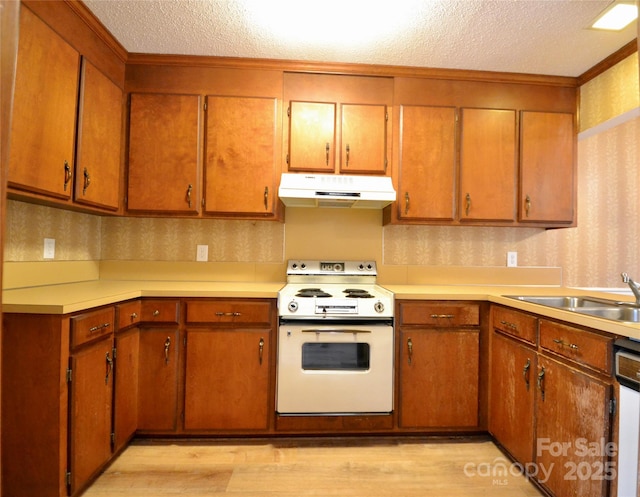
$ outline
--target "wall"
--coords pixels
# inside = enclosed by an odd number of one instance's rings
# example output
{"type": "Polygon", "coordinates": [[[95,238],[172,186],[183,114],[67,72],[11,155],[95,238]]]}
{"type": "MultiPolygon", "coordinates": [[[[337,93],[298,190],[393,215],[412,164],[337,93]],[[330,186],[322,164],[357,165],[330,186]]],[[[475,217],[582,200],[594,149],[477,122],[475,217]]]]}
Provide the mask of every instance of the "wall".
{"type": "MultiPolygon", "coordinates": [[[[8,202],[5,261],[42,261],[42,238],[56,238],[56,260],[81,261],[161,261],[174,262],[195,261],[196,244],[209,244],[209,260],[218,263],[274,264],[281,268],[289,258],[373,258],[387,268],[403,267],[403,271],[391,271],[400,284],[413,267],[461,266],[490,268],[506,265],[506,251],[517,250],[519,266],[558,266],[562,268],[563,284],[570,286],[622,287],[619,274],[623,270],[640,280],[639,222],[640,210],[640,177],[638,173],[640,133],[638,78],[638,57],[636,53],[581,87],[580,128],[578,147],[578,227],[548,231],[525,228],[441,227],[427,226],[383,226],[379,211],[362,211],[287,209],[285,224],[253,221],[105,218],[16,202],[8,202]]],[[[126,271],[135,270],[135,265],[129,264],[126,271]]]]}

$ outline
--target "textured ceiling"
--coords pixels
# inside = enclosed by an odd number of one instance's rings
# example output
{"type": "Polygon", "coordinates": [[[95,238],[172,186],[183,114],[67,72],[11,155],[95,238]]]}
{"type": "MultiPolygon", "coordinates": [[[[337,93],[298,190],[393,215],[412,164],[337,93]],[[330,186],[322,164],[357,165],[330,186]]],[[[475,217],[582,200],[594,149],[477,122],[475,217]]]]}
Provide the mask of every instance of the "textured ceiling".
{"type": "Polygon", "coordinates": [[[579,76],[638,36],[636,22],[621,32],[604,32],[588,28],[597,15],[610,4],[610,0],[83,0],[128,52],[241,57],[392,65],[508,72],[564,76],[579,76]],[[267,23],[268,14],[275,14],[275,24],[267,23]]]}

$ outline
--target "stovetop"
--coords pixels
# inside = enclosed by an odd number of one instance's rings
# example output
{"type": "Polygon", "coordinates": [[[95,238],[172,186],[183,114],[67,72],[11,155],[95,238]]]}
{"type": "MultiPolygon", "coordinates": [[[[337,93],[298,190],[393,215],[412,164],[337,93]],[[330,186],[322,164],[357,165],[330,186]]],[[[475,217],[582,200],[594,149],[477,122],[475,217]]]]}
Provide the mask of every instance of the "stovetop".
{"type": "Polygon", "coordinates": [[[314,319],[325,318],[348,319],[388,319],[393,317],[393,293],[376,284],[377,269],[374,261],[296,261],[289,261],[287,273],[288,284],[279,292],[278,301],[279,314],[281,318],[298,319],[314,319]]]}

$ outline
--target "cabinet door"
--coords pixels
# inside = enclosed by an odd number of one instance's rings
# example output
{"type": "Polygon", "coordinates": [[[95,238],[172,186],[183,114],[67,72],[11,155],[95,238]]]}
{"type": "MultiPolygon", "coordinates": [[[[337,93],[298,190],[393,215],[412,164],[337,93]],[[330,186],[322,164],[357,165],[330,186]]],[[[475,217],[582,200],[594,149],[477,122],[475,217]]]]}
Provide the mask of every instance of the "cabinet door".
{"type": "Polygon", "coordinates": [[[273,215],[276,197],[276,154],[277,98],[260,98],[209,96],[207,100],[207,119],[205,177],[206,183],[205,192],[206,212],[224,214],[273,215]]]}
{"type": "Polygon", "coordinates": [[[74,198],[76,202],[104,208],[110,210],[117,210],[119,206],[120,190],[122,114],[122,90],[87,60],[83,58],[80,96],[78,130],[78,139],[74,198]]]}
{"type": "Polygon", "coordinates": [[[165,212],[192,214],[198,214],[200,178],[200,97],[196,95],[156,94],[139,94],[135,93],[131,95],[130,109],[128,195],[128,209],[132,211],[165,212]]]}
{"type": "Polygon", "coordinates": [[[413,330],[403,329],[400,333],[400,369],[399,426],[403,428],[432,427],[476,427],[478,423],[479,341],[478,331],[462,330],[413,330]]]}
{"type": "Polygon", "coordinates": [[[20,8],[20,32],[10,140],[8,186],[66,200],[71,197],[74,156],[76,113],[78,93],[79,54],[59,36],[27,8],[20,8]]]}
{"type": "Polygon", "coordinates": [[[454,107],[438,107],[403,105],[400,111],[400,141],[398,219],[453,220],[455,213],[455,146],[456,112],[454,107]]]}
{"type": "Polygon", "coordinates": [[[69,420],[70,486],[70,493],[73,494],[84,486],[109,458],[111,454],[111,436],[113,377],[112,337],[108,338],[72,354],[70,359],[71,365],[70,406],[69,420]]]}
{"type": "Polygon", "coordinates": [[[512,110],[482,109],[467,109],[462,109],[460,160],[460,188],[459,211],[461,220],[515,221],[516,196],[516,112],[512,110]]]}
{"type": "Polygon", "coordinates": [[[289,171],[311,171],[329,173],[335,172],[335,137],[336,103],[328,103],[291,101],[288,112],[289,116],[289,150],[287,158],[289,171]]]}
{"type": "Polygon", "coordinates": [[[190,329],[187,336],[185,398],[185,430],[264,430],[268,429],[269,413],[273,409],[269,401],[269,372],[270,366],[269,355],[270,333],[269,329],[251,330],[225,329],[216,330],[204,329],[200,330],[190,329]]]}
{"type": "Polygon", "coordinates": [[[387,169],[387,107],[383,105],[368,105],[342,104],[341,109],[342,119],[340,172],[345,174],[362,173],[385,174],[387,169]]]}
{"type": "MultiPolygon", "coordinates": [[[[607,489],[615,468],[608,465],[609,459],[606,445],[611,439],[609,414],[611,393],[611,386],[579,371],[539,355],[537,387],[536,467],[548,469],[546,481],[540,482],[556,496],[574,495],[584,497],[597,497],[608,495],[607,489]]],[[[538,481],[543,477],[539,473],[538,481]]]]}
{"type": "Polygon", "coordinates": [[[114,416],[113,421],[114,443],[114,452],[118,452],[132,437],[137,429],[138,421],[138,385],[139,365],[138,361],[139,351],[139,328],[134,328],[128,331],[117,333],[115,337],[116,352],[115,357],[114,416]]]}
{"type": "Polygon", "coordinates": [[[521,180],[519,216],[521,221],[570,223],[574,221],[575,190],[574,173],[575,169],[574,160],[575,135],[572,114],[523,111],[521,115],[521,157],[520,174],[521,180]]]}
{"type": "Polygon", "coordinates": [[[526,463],[533,461],[534,438],[534,405],[536,382],[536,351],[498,333],[493,333],[491,347],[491,356],[489,414],[489,430],[499,443],[519,462],[526,463]]]}
{"type": "Polygon", "coordinates": [[[141,329],[140,333],[139,354],[138,399],[138,429],[149,431],[174,431],[177,427],[178,360],[179,356],[178,330],[169,328],[165,329],[141,329]]]}

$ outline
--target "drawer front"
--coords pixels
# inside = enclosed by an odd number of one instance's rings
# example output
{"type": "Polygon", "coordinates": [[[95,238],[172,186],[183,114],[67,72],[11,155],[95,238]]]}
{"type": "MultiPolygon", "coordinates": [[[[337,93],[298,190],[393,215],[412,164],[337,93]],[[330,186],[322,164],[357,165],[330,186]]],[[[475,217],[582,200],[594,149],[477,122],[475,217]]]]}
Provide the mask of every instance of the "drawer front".
{"type": "Polygon", "coordinates": [[[126,328],[139,323],[141,319],[141,302],[137,300],[135,301],[129,302],[117,305],[118,315],[118,330],[126,328]]]}
{"type": "Polygon", "coordinates": [[[537,344],[537,317],[502,307],[492,306],[491,316],[491,320],[493,328],[533,344],[537,344]]]}
{"type": "Polygon", "coordinates": [[[216,301],[190,301],[186,303],[186,323],[237,323],[260,324],[266,326],[271,326],[271,317],[272,303],[263,301],[256,302],[241,300],[220,300],[216,301]]]}
{"type": "Polygon", "coordinates": [[[399,302],[399,320],[401,325],[425,325],[441,327],[475,326],[479,325],[479,305],[475,304],[458,303],[399,302]]]}
{"type": "Polygon", "coordinates": [[[115,307],[110,307],[105,309],[94,311],[88,313],[75,316],[70,319],[71,323],[71,347],[76,347],[104,336],[110,334],[114,331],[115,315],[115,307]]]}
{"type": "Polygon", "coordinates": [[[146,300],[146,299],[141,302],[141,321],[144,322],[177,324],[179,317],[179,301],[171,300],[146,300]]]}
{"type": "Polygon", "coordinates": [[[598,334],[553,322],[540,319],[540,347],[572,360],[582,365],[610,374],[612,370],[612,349],[613,339],[598,334]]]}

